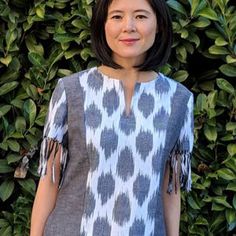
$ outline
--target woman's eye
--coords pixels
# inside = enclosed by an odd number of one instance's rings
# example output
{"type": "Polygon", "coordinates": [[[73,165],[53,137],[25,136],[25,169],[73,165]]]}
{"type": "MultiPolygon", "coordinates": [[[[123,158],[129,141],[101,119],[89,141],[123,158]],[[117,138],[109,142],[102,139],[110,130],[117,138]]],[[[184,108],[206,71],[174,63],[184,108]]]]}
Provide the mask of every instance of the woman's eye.
{"type": "Polygon", "coordinates": [[[121,19],[123,17],[119,15],[114,15],[110,18],[115,19],[121,19]]]}
{"type": "Polygon", "coordinates": [[[136,18],[139,19],[146,19],[148,17],[144,15],[137,15],[136,18]]]}

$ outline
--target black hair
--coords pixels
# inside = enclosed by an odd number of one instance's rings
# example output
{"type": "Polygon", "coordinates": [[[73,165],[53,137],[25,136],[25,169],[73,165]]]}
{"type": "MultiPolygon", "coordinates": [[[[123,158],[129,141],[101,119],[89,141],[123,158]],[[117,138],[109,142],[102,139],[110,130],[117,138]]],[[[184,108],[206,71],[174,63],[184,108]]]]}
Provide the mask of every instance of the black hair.
{"type": "MultiPolygon", "coordinates": [[[[141,71],[158,70],[160,66],[164,65],[167,61],[169,57],[171,51],[172,39],[172,22],[168,7],[165,0],[147,0],[152,8],[156,15],[157,21],[158,31],[156,35],[155,40],[151,48],[147,52],[144,62],[136,67],[141,71]]],[[[122,67],[113,61],[112,55],[112,51],[108,45],[106,40],[105,33],[105,25],[107,18],[109,5],[112,3],[112,0],[98,0],[93,8],[93,12],[91,22],[91,35],[92,47],[97,58],[102,64],[113,68],[117,69],[122,67]]]]}

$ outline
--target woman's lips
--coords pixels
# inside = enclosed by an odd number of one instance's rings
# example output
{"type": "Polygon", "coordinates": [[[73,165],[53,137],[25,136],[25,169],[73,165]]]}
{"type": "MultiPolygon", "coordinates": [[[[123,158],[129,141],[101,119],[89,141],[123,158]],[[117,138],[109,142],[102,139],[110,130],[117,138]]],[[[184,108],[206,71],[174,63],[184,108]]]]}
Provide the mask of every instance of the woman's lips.
{"type": "Polygon", "coordinates": [[[132,45],[136,43],[134,42],[136,42],[140,39],[128,38],[126,39],[121,39],[120,41],[123,43],[127,45],[132,45]]]}

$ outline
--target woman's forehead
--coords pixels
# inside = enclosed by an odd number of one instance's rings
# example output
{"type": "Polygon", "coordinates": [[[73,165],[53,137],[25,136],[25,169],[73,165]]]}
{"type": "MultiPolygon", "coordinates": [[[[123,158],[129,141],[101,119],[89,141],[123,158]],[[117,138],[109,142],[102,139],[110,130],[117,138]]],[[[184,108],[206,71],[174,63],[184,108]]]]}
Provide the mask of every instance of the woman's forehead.
{"type": "Polygon", "coordinates": [[[122,10],[120,11],[129,10],[140,10],[145,9],[152,10],[152,8],[148,0],[116,0],[112,0],[109,5],[108,8],[109,11],[114,10],[122,10]]]}

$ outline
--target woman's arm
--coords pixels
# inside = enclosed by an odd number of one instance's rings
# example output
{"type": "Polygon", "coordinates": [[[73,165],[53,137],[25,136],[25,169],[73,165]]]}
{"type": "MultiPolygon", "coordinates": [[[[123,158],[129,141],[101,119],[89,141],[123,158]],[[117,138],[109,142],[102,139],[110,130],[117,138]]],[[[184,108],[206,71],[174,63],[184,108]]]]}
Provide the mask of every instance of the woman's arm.
{"type": "MultiPolygon", "coordinates": [[[[167,192],[169,177],[170,167],[169,169],[169,164],[167,163],[164,177],[163,190],[163,194],[164,212],[165,220],[167,236],[178,236],[179,234],[180,211],[181,209],[181,201],[179,183],[177,183],[177,193],[175,193],[175,188],[170,194],[168,193],[167,192]]],[[[173,183],[173,186],[175,186],[175,183],[173,183]]],[[[174,177],[173,180],[174,182],[174,177]]]]}
{"type": "Polygon", "coordinates": [[[52,174],[52,169],[53,159],[54,153],[51,154],[48,160],[47,167],[47,172],[45,176],[40,178],[40,179],[33,206],[31,218],[31,223],[30,236],[43,236],[44,228],[48,217],[52,210],[54,209],[56,201],[58,190],[60,171],[60,150],[59,150],[56,157],[55,158],[54,162],[55,168],[55,180],[54,184],[51,178],[52,174]]]}

